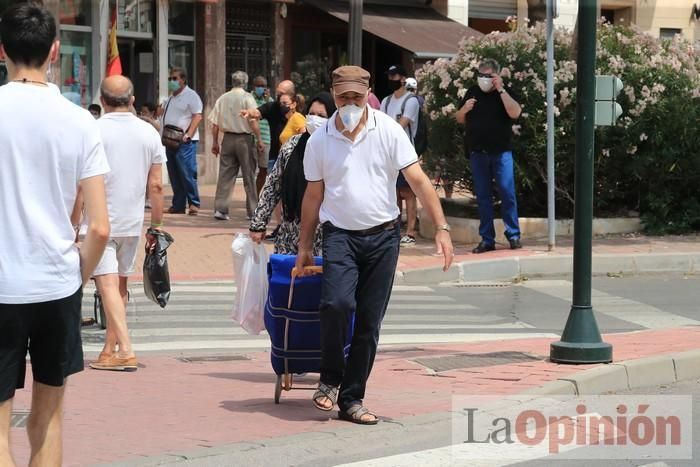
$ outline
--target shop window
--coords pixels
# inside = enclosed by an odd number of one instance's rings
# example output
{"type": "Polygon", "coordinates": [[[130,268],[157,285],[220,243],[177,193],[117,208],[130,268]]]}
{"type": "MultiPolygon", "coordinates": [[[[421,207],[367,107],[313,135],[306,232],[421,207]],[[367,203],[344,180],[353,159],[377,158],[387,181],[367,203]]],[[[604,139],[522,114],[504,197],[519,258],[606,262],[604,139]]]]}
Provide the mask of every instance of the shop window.
{"type": "Polygon", "coordinates": [[[660,28],[660,38],[663,40],[673,40],[676,35],[678,35],[682,34],[682,30],[678,28],[660,28]]]}
{"type": "Polygon", "coordinates": [[[330,83],[331,71],[338,66],[348,64],[347,47],[347,34],[339,33],[315,31],[302,31],[295,28],[293,36],[293,48],[291,78],[295,84],[298,92],[306,96],[312,96],[322,90],[330,89],[330,83]]]}
{"type": "Polygon", "coordinates": [[[155,4],[153,0],[110,0],[110,12],[116,8],[117,14],[117,29],[121,32],[148,33],[152,34],[154,30],[155,16],[155,4]]]}
{"type": "Polygon", "coordinates": [[[113,9],[116,2],[117,12],[117,27],[119,31],[137,32],[144,33],[151,33],[154,31],[155,11],[155,5],[153,0],[120,0],[110,2],[113,9]]]}
{"type": "Polygon", "coordinates": [[[61,25],[90,26],[92,23],[92,10],[93,2],[90,0],[68,0],[59,2],[59,21],[61,25]]]}
{"type": "Polygon", "coordinates": [[[195,6],[193,2],[177,1],[172,1],[169,3],[168,14],[168,33],[173,35],[194,36],[194,30],[195,6]]]}
{"type": "Polygon", "coordinates": [[[169,40],[169,63],[170,67],[176,67],[183,68],[186,70],[188,77],[188,84],[191,88],[195,88],[194,83],[194,42],[186,40],[169,40]]]}
{"type": "Polygon", "coordinates": [[[73,102],[78,105],[87,106],[92,102],[91,75],[90,69],[91,55],[91,33],[72,31],[61,31],[60,61],[61,79],[61,91],[64,96],[73,102]]]}

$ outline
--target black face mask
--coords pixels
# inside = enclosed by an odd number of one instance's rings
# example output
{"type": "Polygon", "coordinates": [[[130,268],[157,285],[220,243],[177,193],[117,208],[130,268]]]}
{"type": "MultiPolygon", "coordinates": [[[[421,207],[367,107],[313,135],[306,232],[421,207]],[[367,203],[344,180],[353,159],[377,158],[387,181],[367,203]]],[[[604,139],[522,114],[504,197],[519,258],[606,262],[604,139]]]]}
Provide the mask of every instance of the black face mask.
{"type": "Polygon", "coordinates": [[[388,85],[389,89],[393,92],[398,90],[399,89],[403,86],[401,80],[388,80],[388,85]]]}
{"type": "Polygon", "coordinates": [[[290,108],[286,105],[280,104],[280,109],[281,113],[283,116],[287,114],[290,110],[290,108]]]}

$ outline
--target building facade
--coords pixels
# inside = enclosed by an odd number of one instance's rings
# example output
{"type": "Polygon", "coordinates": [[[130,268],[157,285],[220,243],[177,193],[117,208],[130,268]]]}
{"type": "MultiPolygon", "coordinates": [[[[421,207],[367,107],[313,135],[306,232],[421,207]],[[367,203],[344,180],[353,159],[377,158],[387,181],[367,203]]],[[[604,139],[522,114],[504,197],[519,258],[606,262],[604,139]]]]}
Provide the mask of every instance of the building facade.
{"type": "MultiPolygon", "coordinates": [[[[692,42],[700,42],[700,2],[696,0],[598,0],[600,15],[613,24],[631,24],[656,37],[671,38],[677,34],[692,42]]],[[[520,26],[524,24],[523,18],[536,16],[535,10],[540,6],[540,13],[547,0],[447,0],[444,14],[483,33],[506,30],[505,19],[509,16],[518,16],[520,26]]],[[[559,15],[554,25],[572,30],[575,26],[579,0],[556,0],[559,15]]]]}
{"type": "MultiPolygon", "coordinates": [[[[700,43],[700,2],[691,0],[599,0],[600,14],[609,22],[613,24],[631,24],[656,37],[671,38],[678,34],[691,42],[700,43]]],[[[578,0],[559,0],[560,17],[555,21],[557,25],[571,29],[575,27],[578,5],[578,0]]]]}

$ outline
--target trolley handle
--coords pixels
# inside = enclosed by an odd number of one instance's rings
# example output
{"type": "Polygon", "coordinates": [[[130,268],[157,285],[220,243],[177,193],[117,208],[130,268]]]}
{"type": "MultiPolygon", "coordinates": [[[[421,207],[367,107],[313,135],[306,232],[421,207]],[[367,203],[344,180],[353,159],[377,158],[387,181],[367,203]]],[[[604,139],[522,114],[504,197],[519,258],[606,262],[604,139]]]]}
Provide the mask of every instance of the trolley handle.
{"type": "MultiPolygon", "coordinates": [[[[289,290],[288,303],[288,309],[291,309],[293,298],[294,285],[296,277],[299,275],[299,271],[295,266],[291,272],[291,281],[289,290]]],[[[313,275],[320,274],[324,271],[322,266],[305,266],[304,271],[308,274],[313,275]]]]}

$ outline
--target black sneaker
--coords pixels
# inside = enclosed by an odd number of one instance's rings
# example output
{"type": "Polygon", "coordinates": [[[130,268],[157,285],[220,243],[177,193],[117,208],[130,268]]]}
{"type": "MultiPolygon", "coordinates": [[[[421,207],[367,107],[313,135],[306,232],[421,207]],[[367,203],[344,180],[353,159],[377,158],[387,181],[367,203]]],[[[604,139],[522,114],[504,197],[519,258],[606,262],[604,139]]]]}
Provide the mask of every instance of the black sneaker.
{"type": "Polygon", "coordinates": [[[476,254],[480,254],[486,252],[492,251],[496,250],[495,245],[491,244],[491,245],[485,243],[485,242],[481,241],[472,251],[472,253],[476,254]]]}
{"type": "Polygon", "coordinates": [[[508,240],[510,245],[510,249],[518,249],[522,248],[522,245],[519,237],[513,237],[508,240]]]}

